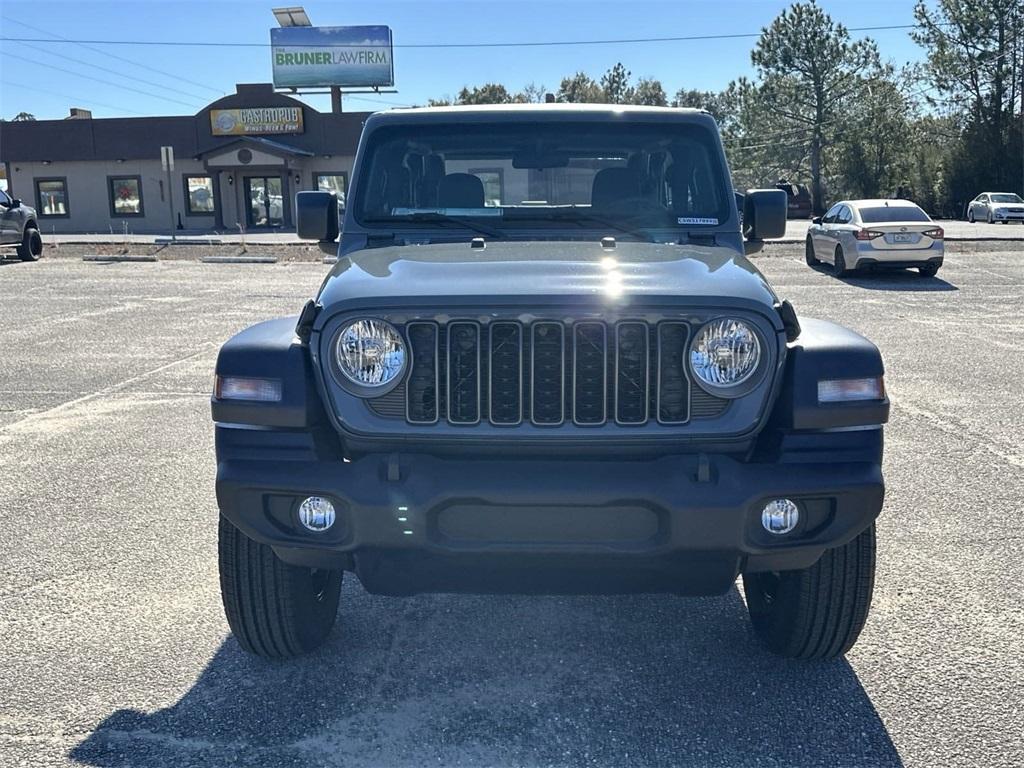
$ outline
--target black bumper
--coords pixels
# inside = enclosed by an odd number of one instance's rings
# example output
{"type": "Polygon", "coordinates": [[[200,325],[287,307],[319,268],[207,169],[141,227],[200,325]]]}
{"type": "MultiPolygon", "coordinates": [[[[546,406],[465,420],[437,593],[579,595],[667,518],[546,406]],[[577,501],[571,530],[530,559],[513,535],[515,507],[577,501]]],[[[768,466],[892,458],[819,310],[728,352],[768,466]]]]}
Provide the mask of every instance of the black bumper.
{"type": "Polygon", "coordinates": [[[944,261],[944,256],[936,256],[932,257],[913,260],[881,260],[868,257],[860,257],[857,261],[857,269],[878,271],[895,270],[928,266],[941,267],[944,261]]]}
{"type": "Polygon", "coordinates": [[[667,592],[710,595],[726,591],[741,571],[807,568],[827,549],[845,543],[867,527],[881,511],[883,497],[880,429],[805,435],[772,451],[771,461],[746,462],[726,456],[676,455],[650,459],[448,459],[422,454],[370,454],[352,461],[315,459],[299,450],[292,462],[263,452],[238,450],[240,430],[218,426],[217,497],[222,514],[253,539],[271,545],[280,557],[295,564],[354,570],[368,591],[389,594],[428,592],[590,593],[667,592]],[[796,501],[802,513],[797,530],[782,537],[767,533],[760,525],[760,512],[766,502],[781,496],[796,501]],[[328,496],[337,508],[338,520],[326,533],[308,532],[297,520],[297,506],[308,495],[328,496]]]}

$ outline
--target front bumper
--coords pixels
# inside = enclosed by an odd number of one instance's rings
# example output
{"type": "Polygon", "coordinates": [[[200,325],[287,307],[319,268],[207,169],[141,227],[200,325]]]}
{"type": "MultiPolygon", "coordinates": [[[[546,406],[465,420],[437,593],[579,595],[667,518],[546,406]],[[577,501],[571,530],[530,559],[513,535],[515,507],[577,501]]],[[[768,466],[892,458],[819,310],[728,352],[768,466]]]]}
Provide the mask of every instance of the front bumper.
{"type": "Polygon", "coordinates": [[[253,458],[232,450],[218,461],[217,495],[221,513],[249,537],[272,546],[282,559],[299,565],[354,570],[368,591],[387,594],[427,592],[580,593],[670,592],[713,595],[727,590],[741,571],[800,569],[814,563],[824,550],[848,541],[871,524],[882,508],[881,429],[803,436],[794,451],[759,464],[725,456],[675,455],[644,460],[445,458],[420,454],[370,454],[351,461],[287,461],[253,458]],[[767,500],[788,497],[801,507],[801,524],[786,536],[771,535],[761,528],[760,513],[767,500]],[[297,506],[308,495],[328,496],[337,508],[338,520],[326,533],[310,533],[298,523],[297,506]]]}
{"type": "Polygon", "coordinates": [[[1006,211],[994,211],[992,215],[993,220],[997,222],[1008,221],[1020,221],[1024,222],[1024,212],[1006,211]]]}

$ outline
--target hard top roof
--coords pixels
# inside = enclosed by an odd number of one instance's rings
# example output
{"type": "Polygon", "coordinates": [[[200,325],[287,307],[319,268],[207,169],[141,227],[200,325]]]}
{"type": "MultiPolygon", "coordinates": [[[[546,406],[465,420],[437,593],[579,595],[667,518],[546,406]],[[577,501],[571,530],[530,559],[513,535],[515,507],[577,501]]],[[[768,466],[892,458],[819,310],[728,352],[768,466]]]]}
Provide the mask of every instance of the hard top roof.
{"type": "Polygon", "coordinates": [[[506,104],[424,107],[391,109],[375,113],[368,118],[367,125],[426,122],[445,123],[456,119],[460,122],[486,122],[503,121],[516,122],[577,120],[588,121],[637,120],[659,122],[714,122],[709,113],[699,109],[607,104],[546,103],[542,104],[506,104]]]}

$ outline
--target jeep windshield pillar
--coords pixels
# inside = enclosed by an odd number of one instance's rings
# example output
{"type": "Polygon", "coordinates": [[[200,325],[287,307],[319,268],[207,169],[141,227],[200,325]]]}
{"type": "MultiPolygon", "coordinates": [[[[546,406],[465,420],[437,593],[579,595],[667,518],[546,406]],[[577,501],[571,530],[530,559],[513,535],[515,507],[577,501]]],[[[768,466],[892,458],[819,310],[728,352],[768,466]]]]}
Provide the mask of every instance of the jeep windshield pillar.
{"type": "MultiPolygon", "coordinates": [[[[876,519],[883,505],[882,431],[889,409],[880,354],[870,342],[843,327],[794,314],[744,254],[750,244],[783,234],[788,199],[782,190],[733,191],[717,126],[707,113],[694,110],[568,105],[397,110],[370,116],[361,139],[335,267],[299,316],[269,320],[235,335],[220,351],[212,408],[216,429],[221,584],[227,620],[243,649],[270,658],[298,655],[321,644],[334,625],[343,574],[349,571],[371,593],[399,595],[428,592],[551,594],[675,593],[681,595],[721,595],[742,578],[753,627],[769,648],[789,657],[829,659],[850,649],[865,623],[872,593],[876,519]]],[[[299,230],[320,241],[336,235],[337,204],[328,193],[299,193],[299,230]]]]}

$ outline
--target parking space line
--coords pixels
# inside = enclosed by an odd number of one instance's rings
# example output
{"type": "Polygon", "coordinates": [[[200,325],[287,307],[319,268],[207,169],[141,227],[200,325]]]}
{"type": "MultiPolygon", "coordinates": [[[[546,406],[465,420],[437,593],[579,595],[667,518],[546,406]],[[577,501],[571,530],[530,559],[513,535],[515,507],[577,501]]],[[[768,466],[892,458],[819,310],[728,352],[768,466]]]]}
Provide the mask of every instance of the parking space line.
{"type": "MultiPolygon", "coordinates": [[[[72,407],[78,404],[119,391],[128,386],[143,379],[199,357],[218,345],[213,342],[203,342],[200,349],[186,356],[159,366],[93,392],[60,404],[44,410],[37,411],[23,418],[0,427],[0,435],[18,425],[23,425],[27,422],[36,419],[49,416],[72,407]]],[[[164,395],[172,393],[159,393],[164,395]]],[[[191,395],[196,393],[187,393],[191,395]]]]}

